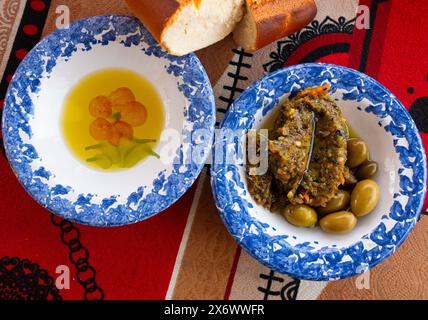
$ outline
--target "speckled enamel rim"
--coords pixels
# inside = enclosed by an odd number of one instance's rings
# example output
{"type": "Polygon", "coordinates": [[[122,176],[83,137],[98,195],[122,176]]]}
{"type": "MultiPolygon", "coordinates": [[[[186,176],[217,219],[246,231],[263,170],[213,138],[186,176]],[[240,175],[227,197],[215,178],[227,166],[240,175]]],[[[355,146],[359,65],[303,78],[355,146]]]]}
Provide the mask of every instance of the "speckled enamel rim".
{"type": "MultiPolygon", "coordinates": [[[[398,171],[400,187],[400,193],[394,195],[394,200],[388,213],[384,215],[377,227],[350,246],[340,248],[331,246],[316,249],[315,242],[296,243],[287,235],[270,235],[267,231],[269,226],[248,214],[253,205],[243,198],[239,192],[246,192],[245,183],[239,179],[238,165],[219,164],[211,166],[212,187],[217,207],[226,226],[237,242],[251,255],[268,267],[296,278],[311,280],[328,280],[346,278],[363,272],[382,262],[394,252],[407,237],[419,218],[426,190],[427,173],[425,152],[415,124],[404,107],[393,94],[375,80],[352,69],[334,65],[319,63],[309,63],[285,68],[267,75],[250,86],[235,102],[228,111],[220,127],[236,130],[247,130],[252,128],[255,119],[254,115],[259,111],[264,115],[277,105],[280,97],[299,88],[319,85],[326,81],[332,84],[332,93],[339,89],[344,91],[343,99],[359,101],[367,98],[371,103],[364,111],[375,115],[388,124],[383,127],[390,135],[402,166],[398,171]],[[404,169],[414,172],[410,177],[402,174],[404,169]],[[408,149],[397,142],[403,139],[407,141],[408,149]],[[405,199],[403,205],[396,198],[405,199]]],[[[226,141],[214,144],[216,148],[224,148],[226,141]]]]}
{"type": "Polygon", "coordinates": [[[36,149],[29,142],[24,142],[19,133],[25,132],[31,138],[32,132],[29,122],[34,113],[34,107],[31,96],[39,92],[42,77],[50,74],[58,63],[65,63],[76,52],[89,51],[98,46],[107,46],[114,41],[125,47],[133,47],[143,54],[165,60],[165,73],[174,78],[179,90],[188,102],[188,107],[184,108],[183,143],[194,145],[191,135],[193,131],[201,129],[208,133],[205,137],[207,142],[204,148],[205,159],[209,154],[214,133],[215,117],[215,104],[211,85],[203,67],[194,54],[178,57],[170,55],[162,49],[139,21],[134,17],[106,15],[93,17],[73,22],[68,29],[57,30],[46,37],[27,55],[18,68],[9,86],[6,97],[3,115],[3,134],[7,157],[16,176],[28,193],[38,202],[52,212],[72,221],[92,226],[114,226],[130,224],[146,219],[167,208],[183,195],[194,182],[203,167],[204,161],[186,164],[181,164],[180,160],[183,156],[182,146],[177,150],[176,158],[169,171],[162,171],[153,182],[153,188],[147,192],[144,185],[125,197],[127,201],[119,202],[114,195],[97,202],[92,201],[92,194],[79,194],[64,182],[54,181],[54,174],[47,168],[34,168],[34,162],[39,156],[36,149]],[[74,197],[68,197],[72,192],[74,197]]]}

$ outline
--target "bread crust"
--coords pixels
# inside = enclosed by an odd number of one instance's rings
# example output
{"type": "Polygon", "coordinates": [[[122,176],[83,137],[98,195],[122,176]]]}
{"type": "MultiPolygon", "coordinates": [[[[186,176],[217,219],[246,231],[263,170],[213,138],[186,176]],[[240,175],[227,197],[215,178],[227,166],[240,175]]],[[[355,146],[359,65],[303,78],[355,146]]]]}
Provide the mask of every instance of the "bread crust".
{"type": "MultiPolygon", "coordinates": [[[[251,51],[255,51],[278,39],[291,34],[299,30],[309,23],[315,17],[317,10],[316,5],[314,0],[246,0],[247,14],[250,15],[256,26],[256,37],[254,42],[247,49],[251,51]]],[[[168,47],[164,41],[164,36],[165,32],[174,22],[176,18],[183,8],[189,5],[195,5],[198,9],[203,0],[125,0],[129,7],[133,12],[144,24],[158,42],[169,51],[173,51],[168,47]]]]}
{"type": "Polygon", "coordinates": [[[314,0],[246,0],[247,10],[247,14],[251,14],[256,24],[256,40],[253,46],[248,50],[255,51],[281,38],[291,34],[301,29],[305,26],[316,16],[317,8],[314,0]]]}

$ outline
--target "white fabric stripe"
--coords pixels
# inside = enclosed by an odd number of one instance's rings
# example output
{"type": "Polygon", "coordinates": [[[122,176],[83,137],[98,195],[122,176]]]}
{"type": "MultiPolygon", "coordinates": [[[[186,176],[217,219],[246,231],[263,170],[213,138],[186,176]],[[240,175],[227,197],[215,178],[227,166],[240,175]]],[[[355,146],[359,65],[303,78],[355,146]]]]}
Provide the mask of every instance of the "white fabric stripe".
{"type": "Polygon", "coordinates": [[[195,215],[199,202],[202,192],[205,181],[207,175],[206,168],[204,168],[200,175],[192,204],[186,224],[185,228],[176,259],[166,295],[164,300],[171,300],[173,295],[177,278],[181,265],[183,257],[191,229],[195,215]]]}
{"type": "MultiPolygon", "coordinates": [[[[229,99],[231,92],[223,87],[227,86],[233,87],[234,79],[229,76],[229,73],[233,74],[237,74],[238,68],[236,65],[228,64],[226,69],[216,84],[213,89],[214,93],[217,111],[216,119],[217,123],[220,123],[224,116],[224,112],[228,109],[228,103],[220,99],[221,95],[222,96],[229,99]]],[[[239,76],[249,76],[246,74],[251,69],[243,67],[239,67],[239,76]]],[[[236,87],[240,88],[244,88],[247,86],[246,81],[238,80],[236,87]]],[[[251,57],[242,57],[242,63],[251,65],[251,57]]],[[[230,61],[238,62],[240,55],[236,52],[230,61]]],[[[235,91],[234,98],[235,99],[238,97],[240,93],[235,91]]]]}
{"type": "Polygon", "coordinates": [[[261,279],[259,275],[263,273],[268,274],[270,270],[264,266],[252,257],[246,252],[242,249],[239,259],[230,294],[229,299],[232,300],[263,300],[263,293],[256,289],[259,286],[264,287],[266,284],[266,280],[261,279]]]}
{"type": "Polygon", "coordinates": [[[320,295],[325,287],[327,286],[328,282],[319,281],[311,281],[301,280],[296,300],[316,300],[320,295]]]}

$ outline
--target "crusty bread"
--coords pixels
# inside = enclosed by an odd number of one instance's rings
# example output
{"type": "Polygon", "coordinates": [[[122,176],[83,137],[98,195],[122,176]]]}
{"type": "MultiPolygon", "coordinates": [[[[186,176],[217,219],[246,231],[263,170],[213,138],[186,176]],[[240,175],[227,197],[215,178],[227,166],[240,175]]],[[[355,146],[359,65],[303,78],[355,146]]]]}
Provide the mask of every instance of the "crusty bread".
{"type": "Polygon", "coordinates": [[[249,51],[255,51],[281,38],[289,35],[299,30],[305,26],[315,17],[317,10],[314,0],[246,0],[246,12],[243,18],[234,31],[233,36],[236,43],[240,46],[249,51]]]}
{"type": "Polygon", "coordinates": [[[159,43],[171,53],[178,55],[183,55],[203,48],[219,41],[231,33],[243,16],[244,4],[244,0],[126,0],[129,7],[133,12],[143,23],[149,30],[159,43]]]}

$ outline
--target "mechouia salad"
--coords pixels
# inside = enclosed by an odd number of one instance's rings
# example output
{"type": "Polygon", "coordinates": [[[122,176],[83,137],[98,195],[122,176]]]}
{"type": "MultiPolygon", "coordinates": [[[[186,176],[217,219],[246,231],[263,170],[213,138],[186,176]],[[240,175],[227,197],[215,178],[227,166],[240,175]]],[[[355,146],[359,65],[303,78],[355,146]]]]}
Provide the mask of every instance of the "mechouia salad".
{"type": "Polygon", "coordinates": [[[380,191],[376,182],[372,179],[378,169],[378,164],[370,160],[368,146],[348,125],[338,105],[328,96],[329,84],[303,90],[283,104],[272,128],[268,132],[268,137],[258,135],[252,138],[257,142],[257,150],[261,155],[264,151],[268,158],[268,171],[261,175],[255,173],[255,165],[247,164],[247,178],[248,190],[256,202],[272,211],[280,211],[287,221],[296,226],[303,227],[313,227],[318,225],[327,233],[347,233],[356,227],[357,218],[371,213],[378,203],[380,191]],[[261,139],[267,139],[266,150],[262,150],[261,139]]]}

